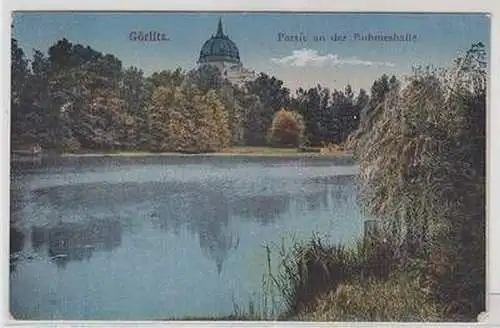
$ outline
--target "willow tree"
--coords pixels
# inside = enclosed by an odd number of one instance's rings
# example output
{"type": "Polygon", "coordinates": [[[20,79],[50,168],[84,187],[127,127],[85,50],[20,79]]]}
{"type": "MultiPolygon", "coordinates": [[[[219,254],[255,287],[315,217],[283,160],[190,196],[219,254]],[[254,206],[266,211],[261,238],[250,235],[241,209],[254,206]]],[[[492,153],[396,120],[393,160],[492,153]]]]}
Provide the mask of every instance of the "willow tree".
{"type": "Polygon", "coordinates": [[[437,299],[447,306],[451,313],[472,318],[484,310],[485,300],[485,110],[487,72],[484,46],[478,42],[462,57],[457,59],[452,69],[417,68],[401,91],[391,92],[384,101],[373,110],[350,140],[349,145],[354,151],[360,162],[359,184],[361,205],[371,214],[381,219],[388,235],[400,245],[401,257],[407,263],[416,258],[426,259],[426,281],[437,299]]]}

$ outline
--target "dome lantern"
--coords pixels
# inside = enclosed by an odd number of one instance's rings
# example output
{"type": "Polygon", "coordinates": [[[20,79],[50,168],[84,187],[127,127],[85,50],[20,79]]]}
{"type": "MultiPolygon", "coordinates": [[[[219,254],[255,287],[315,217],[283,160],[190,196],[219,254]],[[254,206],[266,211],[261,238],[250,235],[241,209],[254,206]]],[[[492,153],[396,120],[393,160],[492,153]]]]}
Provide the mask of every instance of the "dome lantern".
{"type": "Polygon", "coordinates": [[[217,32],[215,37],[218,38],[223,38],[224,36],[223,31],[221,18],[219,18],[217,32]]]}

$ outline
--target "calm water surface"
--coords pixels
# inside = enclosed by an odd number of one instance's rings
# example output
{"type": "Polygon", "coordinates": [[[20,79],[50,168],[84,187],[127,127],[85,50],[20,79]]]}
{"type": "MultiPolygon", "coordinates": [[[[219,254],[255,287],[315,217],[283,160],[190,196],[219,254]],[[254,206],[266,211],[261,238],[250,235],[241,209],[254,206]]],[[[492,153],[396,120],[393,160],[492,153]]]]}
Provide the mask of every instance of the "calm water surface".
{"type": "Polygon", "coordinates": [[[266,269],[266,252],[263,245],[309,239],[314,233],[326,234],[332,242],[349,242],[361,234],[363,217],[355,201],[354,166],[346,159],[224,158],[202,157],[138,157],[134,158],[76,158],[54,159],[35,168],[15,168],[11,178],[12,223],[18,232],[11,250],[15,259],[11,266],[10,281],[10,303],[12,315],[17,319],[118,320],[147,320],[172,317],[228,315],[233,311],[235,302],[243,306],[262,289],[262,276],[266,269]]]}

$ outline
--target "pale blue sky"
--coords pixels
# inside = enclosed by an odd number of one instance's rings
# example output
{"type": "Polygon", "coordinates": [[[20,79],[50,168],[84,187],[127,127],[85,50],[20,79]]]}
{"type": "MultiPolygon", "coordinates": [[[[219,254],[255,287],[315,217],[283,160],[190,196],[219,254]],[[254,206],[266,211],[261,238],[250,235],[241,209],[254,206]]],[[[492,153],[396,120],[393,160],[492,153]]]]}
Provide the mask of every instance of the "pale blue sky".
{"type": "Polygon", "coordinates": [[[235,42],[239,49],[242,62],[246,67],[271,74],[283,80],[287,86],[294,89],[299,86],[310,87],[319,83],[330,88],[342,88],[349,82],[356,88],[369,88],[373,81],[383,73],[402,75],[411,73],[411,67],[418,64],[449,65],[454,57],[462,53],[474,42],[480,41],[489,46],[489,18],[484,14],[304,14],[278,13],[172,13],[152,12],[146,13],[66,12],[16,13],[13,18],[13,36],[18,39],[20,45],[31,58],[33,48],[44,52],[59,39],[66,38],[72,42],[88,45],[99,51],[113,54],[122,60],[124,66],[137,66],[147,74],[164,69],[180,67],[187,69],[194,67],[203,42],[215,33],[218,17],[222,18],[225,33],[235,42]],[[281,31],[289,34],[302,32],[312,39],[313,35],[341,33],[346,34],[350,40],[354,33],[417,34],[417,39],[413,42],[348,41],[342,42],[277,42],[277,35],[281,31]],[[129,41],[130,31],[157,31],[165,33],[172,40],[159,43],[143,43],[129,41]]]}

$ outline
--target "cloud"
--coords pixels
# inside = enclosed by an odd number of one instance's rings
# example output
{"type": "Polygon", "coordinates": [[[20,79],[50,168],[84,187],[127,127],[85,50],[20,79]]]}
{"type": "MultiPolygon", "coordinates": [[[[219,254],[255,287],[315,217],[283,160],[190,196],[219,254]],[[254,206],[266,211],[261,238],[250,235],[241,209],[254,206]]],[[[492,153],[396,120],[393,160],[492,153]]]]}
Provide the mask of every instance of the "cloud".
{"type": "Polygon", "coordinates": [[[280,58],[272,58],[271,61],[282,65],[287,65],[295,67],[299,67],[314,66],[318,67],[327,65],[336,66],[346,65],[361,66],[378,66],[395,67],[395,64],[388,62],[381,62],[357,59],[358,57],[342,58],[337,54],[327,54],[323,55],[319,54],[317,50],[303,48],[305,49],[293,50],[292,55],[287,56],[280,58]]]}

